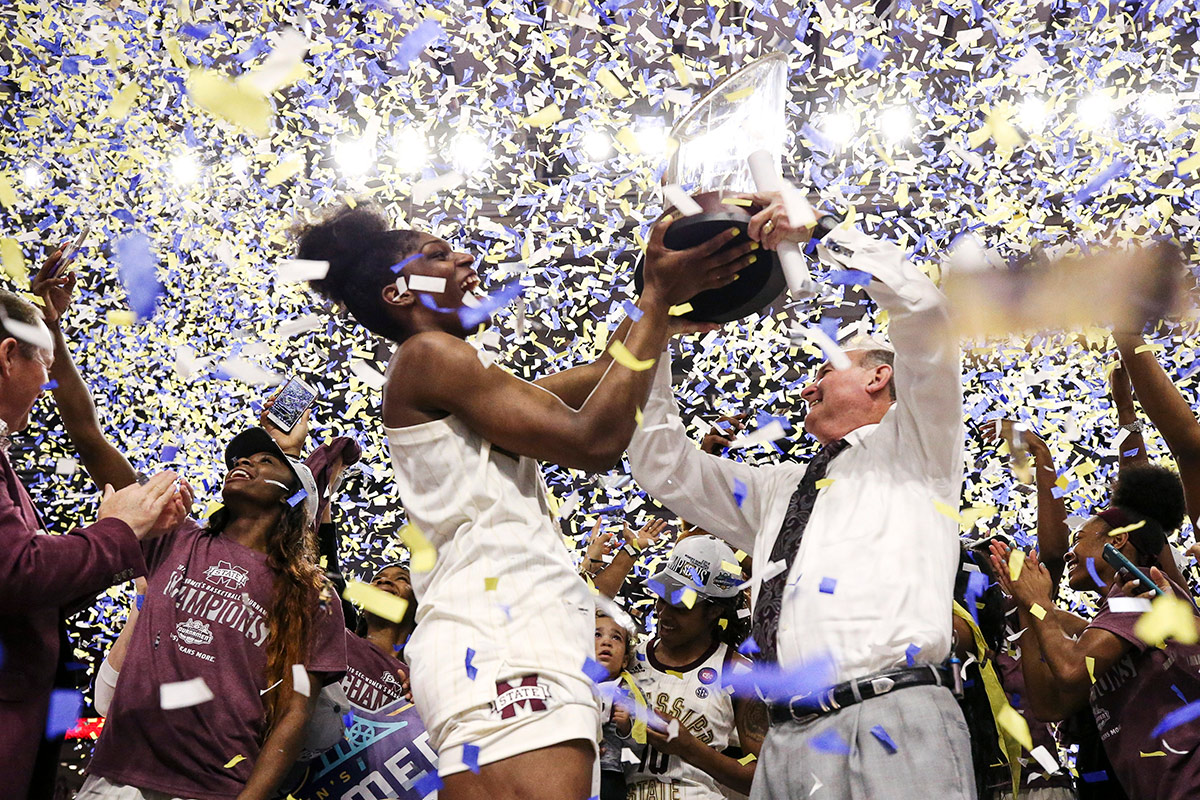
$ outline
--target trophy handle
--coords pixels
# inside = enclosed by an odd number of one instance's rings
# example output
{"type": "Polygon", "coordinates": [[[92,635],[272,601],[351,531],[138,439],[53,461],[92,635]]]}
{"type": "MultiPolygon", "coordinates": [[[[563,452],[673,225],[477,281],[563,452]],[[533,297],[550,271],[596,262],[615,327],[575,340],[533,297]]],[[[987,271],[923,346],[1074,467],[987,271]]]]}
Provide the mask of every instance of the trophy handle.
{"type": "MultiPolygon", "coordinates": [[[[807,267],[804,256],[795,242],[782,242],[777,251],[786,282],[790,293],[795,300],[804,300],[817,296],[816,286],[807,267]]],[[[783,181],[774,168],[772,155],[767,150],[759,150],[749,154],[748,163],[752,176],[759,191],[766,192],[783,192],[783,181]]]]}

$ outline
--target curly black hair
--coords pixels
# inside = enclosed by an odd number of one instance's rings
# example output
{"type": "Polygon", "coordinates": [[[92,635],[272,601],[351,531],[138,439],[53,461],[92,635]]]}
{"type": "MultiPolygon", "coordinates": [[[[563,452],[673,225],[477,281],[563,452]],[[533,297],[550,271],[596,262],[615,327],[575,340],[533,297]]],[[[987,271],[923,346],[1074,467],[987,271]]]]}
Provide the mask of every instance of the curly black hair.
{"type": "Polygon", "coordinates": [[[393,228],[379,207],[360,203],[352,207],[347,205],[332,209],[323,218],[300,227],[295,234],[298,241],[296,257],[300,259],[327,261],[330,266],[325,277],[309,283],[317,292],[347,309],[357,322],[376,334],[397,342],[404,336],[391,319],[381,296],[382,289],[397,279],[392,267],[416,250],[420,238],[417,231],[393,228]]]}
{"type": "Polygon", "coordinates": [[[1181,480],[1176,472],[1159,465],[1144,465],[1122,469],[1112,492],[1110,504],[1149,518],[1157,522],[1166,534],[1179,528],[1185,518],[1186,508],[1181,480]]]}

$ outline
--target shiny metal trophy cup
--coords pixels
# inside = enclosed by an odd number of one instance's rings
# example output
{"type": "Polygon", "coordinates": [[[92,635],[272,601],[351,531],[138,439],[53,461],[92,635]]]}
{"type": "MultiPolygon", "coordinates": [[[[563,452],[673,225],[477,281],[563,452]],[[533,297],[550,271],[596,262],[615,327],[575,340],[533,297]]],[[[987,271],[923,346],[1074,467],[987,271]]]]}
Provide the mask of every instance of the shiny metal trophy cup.
{"type": "MultiPolygon", "coordinates": [[[[664,175],[663,184],[669,188],[665,202],[679,216],[665,234],[666,247],[682,250],[702,243],[732,226],[745,233],[752,214],[761,210],[735,195],[756,191],[779,191],[782,186],[779,171],[786,136],[785,107],[788,94],[788,58],[782,54],[774,54],[758,59],[719,83],[673,127],[670,136],[679,145],[664,175]],[[676,187],[691,197],[692,204],[675,195],[676,187]]],[[[691,310],[681,315],[693,321],[728,322],[759,312],[776,300],[787,286],[797,300],[816,294],[802,255],[796,245],[784,245],[778,253],[761,249],[758,260],[739,273],[739,278],[730,285],[700,293],[690,300],[691,310]]],[[[642,290],[642,264],[635,269],[635,288],[642,290]]],[[[746,241],[738,237],[728,247],[746,241]]]]}

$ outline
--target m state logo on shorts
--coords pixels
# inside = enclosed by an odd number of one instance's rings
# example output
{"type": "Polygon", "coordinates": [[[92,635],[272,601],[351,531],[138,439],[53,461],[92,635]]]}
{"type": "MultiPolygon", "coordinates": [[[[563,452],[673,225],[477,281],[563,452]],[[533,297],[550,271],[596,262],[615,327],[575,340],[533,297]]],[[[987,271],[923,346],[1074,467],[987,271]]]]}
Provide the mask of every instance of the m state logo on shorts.
{"type": "Polygon", "coordinates": [[[533,712],[546,710],[546,702],[550,696],[548,688],[541,684],[537,673],[520,678],[519,684],[508,681],[496,681],[497,697],[491,708],[500,714],[501,719],[507,719],[516,716],[518,706],[533,712]]]}
{"type": "Polygon", "coordinates": [[[206,578],[212,583],[226,586],[231,589],[241,589],[248,580],[248,571],[240,566],[236,566],[222,559],[216,566],[210,566],[205,572],[206,578]]]}
{"type": "Polygon", "coordinates": [[[716,681],[718,677],[718,673],[714,668],[708,667],[704,667],[698,671],[698,680],[705,685],[710,685],[716,681]]]}
{"type": "Polygon", "coordinates": [[[190,645],[206,645],[212,642],[213,635],[207,623],[197,619],[190,619],[176,625],[176,634],[181,640],[190,645]]]}

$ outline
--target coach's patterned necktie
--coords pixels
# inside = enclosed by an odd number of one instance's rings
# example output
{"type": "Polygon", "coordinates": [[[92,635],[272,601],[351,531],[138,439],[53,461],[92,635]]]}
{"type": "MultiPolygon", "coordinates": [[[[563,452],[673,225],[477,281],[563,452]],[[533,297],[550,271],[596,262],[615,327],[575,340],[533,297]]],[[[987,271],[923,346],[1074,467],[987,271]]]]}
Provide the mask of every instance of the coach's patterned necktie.
{"type": "Polygon", "coordinates": [[[777,663],[777,634],[784,589],[818,494],[817,483],[825,477],[829,463],[851,444],[840,438],[823,447],[810,461],[802,480],[790,499],[780,531],[774,543],[768,565],[781,560],[786,564],[783,570],[762,583],[754,613],[753,635],[760,650],[758,661],[768,663],[777,663]]]}

